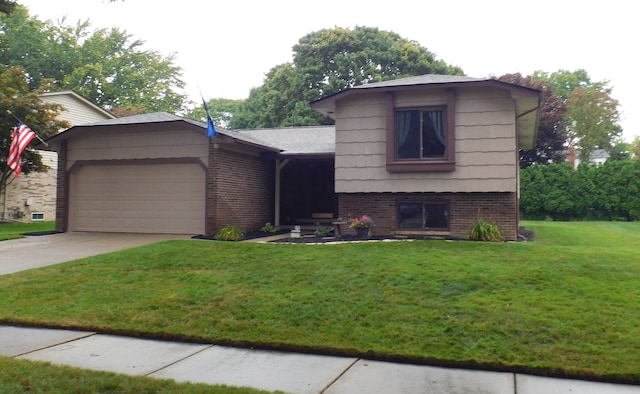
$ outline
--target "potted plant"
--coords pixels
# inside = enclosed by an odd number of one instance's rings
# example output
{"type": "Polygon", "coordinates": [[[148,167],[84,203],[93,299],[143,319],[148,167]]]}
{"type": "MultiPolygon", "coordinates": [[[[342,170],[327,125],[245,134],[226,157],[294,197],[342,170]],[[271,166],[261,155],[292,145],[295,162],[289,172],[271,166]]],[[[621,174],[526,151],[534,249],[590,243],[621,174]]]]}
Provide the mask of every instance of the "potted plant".
{"type": "Polygon", "coordinates": [[[355,229],[358,238],[368,238],[370,229],[373,224],[373,219],[367,215],[364,215],[359,218],[357,217],[353,218],[350,224],[350,227],[355,229]]]}

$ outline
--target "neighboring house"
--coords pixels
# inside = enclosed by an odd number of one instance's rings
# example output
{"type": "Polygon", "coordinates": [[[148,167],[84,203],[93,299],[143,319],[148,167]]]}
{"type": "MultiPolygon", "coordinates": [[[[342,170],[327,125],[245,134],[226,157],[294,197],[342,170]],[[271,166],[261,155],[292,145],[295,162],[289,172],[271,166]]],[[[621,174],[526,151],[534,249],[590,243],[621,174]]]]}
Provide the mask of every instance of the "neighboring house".
{"type": "MultiPolygon", "coordinates": [[[[42,163],[51,168],[47,172],[23,174],[11,181],[7,187],[6,193],[2,197],[0,204],[3,219],[7,220],[34,221],[55,221],[56,192],[57,154],[51,151],[39,151],[42,157],[42,163]]],[[[68,90],[56,92],[45,93],[40,96],[41,100],[47,103],[62,104],[65,109],[59,114],[58,119],[67,121],[71,125],[77,125],[95,122],[101,120],[114,118],[114,116],[73,91],[68,90]]]]}
{"type": "MultiPolygon", "coordinates": [[[[594,164],[599,167],[611,157],[609,153],[604,149],[594,149],[589,155],[588,164],[594,164]]],[[[571,147],[567,156],[567,161],[572,165],[575,170],[581,162],[579,156],[579,151],[572,147],[571,147]]]]}
{"type": "Polygon", "coordinates": [[[231,131],[221,129],[212,139],[205,136],[206,125],[166,113],[139,115],[74,127],[48,140],[50,147],[59,153],[57,230],[65,231],[157,232],[212,235],[226,224],[254,230],[269,222],[279,225],[293,225],[328,217],[345,218],[366,214],[375,218],[374,234],[418,234],[463,237],[478,217],[498,224],[507,240],[517,240],[518,214],[518,149],[532,149],[536,137],[540,98],[540,91],[494,80],[452,76],[427,75],[354,87],[312,103],[311,107],[335,119],[336,126],[325,126],[231,131]]]}

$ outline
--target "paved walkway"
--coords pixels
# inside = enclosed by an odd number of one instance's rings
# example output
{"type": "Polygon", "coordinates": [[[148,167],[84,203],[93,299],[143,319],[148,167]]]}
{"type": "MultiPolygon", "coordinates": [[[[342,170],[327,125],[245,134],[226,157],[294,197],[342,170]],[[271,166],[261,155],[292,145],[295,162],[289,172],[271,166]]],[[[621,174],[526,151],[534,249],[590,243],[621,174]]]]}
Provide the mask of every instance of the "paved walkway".
{"type": "Polygon", "coordinates": [[[37,236],[29,236],[25,238],[4,241],[0,241],[0,275],[31,269],[95,255],[144,245],[170,239],[189,239],[188,235],[154,234],[104,233],[76,232],[69,232],[37,236]]]}
{"type": "Polygon", "coordinates": [[[0,355],[36,361],[42,361],[88,369],[159,378],[167,378],[182,382],[244,386],[273,391],[280,390],[289,393],[432,393],[447,394],[458,393],[527,394],[541,393],[548,394],[604,394],[640,394],[640,386],[624,385],[539,377],[521,374],[453,369],[375,361],[355,358],[313,355],[234,348],[204,344],[181,343],[131,338],[78,331],[0,326],[0,355]]]}

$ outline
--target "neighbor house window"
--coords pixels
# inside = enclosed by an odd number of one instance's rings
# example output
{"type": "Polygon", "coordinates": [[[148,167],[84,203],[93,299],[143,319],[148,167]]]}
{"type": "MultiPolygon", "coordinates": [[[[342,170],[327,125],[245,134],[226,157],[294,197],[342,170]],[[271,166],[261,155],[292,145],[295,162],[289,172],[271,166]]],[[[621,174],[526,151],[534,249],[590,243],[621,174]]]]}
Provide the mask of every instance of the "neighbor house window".
{"type": "Polygon", "coordinates": [[[398,226],[400,230],[422,230],[445,231],[449,231],[449,204],[445,202],[403,202],[398,204],[398,226]]]}
{"type": "Polygon", "coordinates": [[[397,110],[395,114],[396,123],[395,127],[396,149],[396,159],[400,160],[407,159],[417,159],[444,158],[446,153],[447,145],[447,136],[446,113],[445,109],[430,109],[426,110],[417,109],[413,110],[397,110]]]}
{"type": "Polygon", "coordinates": [[[418,108],[403,108],[396,105],[395,92],[387,92],[386,101],[386,169],[390,172],[448,172],[455,171],[456,166],[455,157],[456,142],[455,135],[455,121],[456,105],[455,90],[448,88],[445,100],[441,105],[418,108]]]}
{"type": "Polygon", "coordinates": [[[44,221],[45,218],[44,213],[34,212],[31,215],[31,220],[34,221],[44,221]]]}

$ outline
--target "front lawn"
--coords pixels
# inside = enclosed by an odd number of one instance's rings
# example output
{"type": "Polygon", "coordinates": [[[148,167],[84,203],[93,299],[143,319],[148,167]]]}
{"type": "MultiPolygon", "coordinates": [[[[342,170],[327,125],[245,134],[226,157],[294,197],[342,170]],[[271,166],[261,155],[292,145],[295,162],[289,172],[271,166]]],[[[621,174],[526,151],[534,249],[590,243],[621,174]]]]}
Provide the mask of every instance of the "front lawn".
{"type": "Polygon", "coordinates": [[[236,345],[297,350],[429,363],[439,365],[474,367],[640,383],[640,351],[640,316],[640,223],[572,222],[525,222],[525,226],[536,231],[536,241],[525,243],[492,243],[429,241],[309,245],[233,243],[209,241],[171,241],[0,277],[0,322],[52,326],[236,345]]]}
{"type": "Polygon", "coordinates": [[[29,233],[33,232],[36,233],[53,231],[55,228],[55,224],[52,220],[48,222],[35,222],[29,223],[13,222],[9,223],[5,222],[0,222],[0,241],[10,239],[23,238],[25,233],[29,233]]]}

